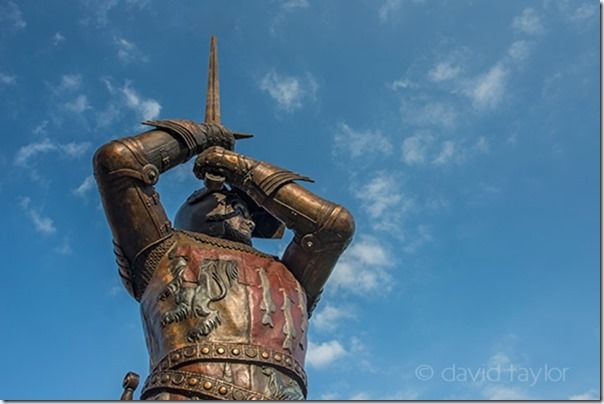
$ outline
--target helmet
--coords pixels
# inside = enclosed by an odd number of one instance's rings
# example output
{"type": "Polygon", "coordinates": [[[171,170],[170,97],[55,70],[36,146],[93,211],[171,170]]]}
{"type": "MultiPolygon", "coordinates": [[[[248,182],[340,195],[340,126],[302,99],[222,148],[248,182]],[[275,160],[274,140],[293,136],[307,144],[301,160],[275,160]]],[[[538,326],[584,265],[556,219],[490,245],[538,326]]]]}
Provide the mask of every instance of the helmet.
{"type": "Polygon", "coordinates": [[[228,232],[226,220],[243,212],[238,206],[243,205],[246,209],[250,219],[254,222],[255,226],[251,237],[278,239],[282,237],[285,227],[283,223],[257,204],[244,192],[233,186],[229,189],[225,186],[218,190],[211,190],[207,188],[201,188],[190,195],[177,211],[174,222],[174,228],[201,233],[216,237],[222,237],[228,232]],[[224,209],[229,205],[233,209],[224,209]]]}

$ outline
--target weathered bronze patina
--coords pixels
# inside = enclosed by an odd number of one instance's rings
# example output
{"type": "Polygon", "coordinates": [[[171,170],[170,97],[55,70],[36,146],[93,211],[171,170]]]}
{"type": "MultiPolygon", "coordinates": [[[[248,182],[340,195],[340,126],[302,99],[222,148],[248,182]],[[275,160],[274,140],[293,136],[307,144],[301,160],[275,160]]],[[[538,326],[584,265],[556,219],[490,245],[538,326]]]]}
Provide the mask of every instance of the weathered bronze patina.
{"type": "MultiPolygon", "coordinates": [[[[335,263],[350,241],[354,232],[354,220],[345,208],[317,196],[294,182],[308,178],[234,152],[235,140],[250,136],[229,131],[220,122],[216,42],[212,37],[205,123],[183,120],[161,120],[144,122],[154,128],[139,135],[115,140],[99,148],[94,157],[94,171],[113,237],[120,277],[129,293],[140,303],[151,369],[141,394],[141,399],[228,399],[302,399],[306,397],[307,383],[304,367],[308,321],[335,263]],[[193,173],[205,182],[205,187],[193,193],[178,211],[174,225],[168,219],[154,187],[161,173],[188,160],[197,155],[193,173]],[[285,225],[295,236],[280,259],[252,248],[251,237],[281,238],[285,225]]],[[[130,399],[139,379],[130,373],[124,381],[124,399],[130,399]]]]}

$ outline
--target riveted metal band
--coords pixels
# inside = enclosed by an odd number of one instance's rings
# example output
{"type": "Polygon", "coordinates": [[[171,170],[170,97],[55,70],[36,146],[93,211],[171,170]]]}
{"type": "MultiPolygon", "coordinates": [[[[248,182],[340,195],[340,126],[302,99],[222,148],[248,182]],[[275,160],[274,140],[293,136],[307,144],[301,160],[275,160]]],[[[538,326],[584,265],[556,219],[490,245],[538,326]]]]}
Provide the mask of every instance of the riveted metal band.
{"type": "Polygon", "coordinates": [[[194,155],[197,148],[198,142],[196,138],[201,136],[206,137],[200,125],[192,121],[186,120],[148,120],[143,122],[144,125],[153,126],[160,129],[168,130],[179,138],[185,145],[188,151],[187,160],[191,158],[194,155]]]}
{"type": "Polygon", "coordinates": [[[193,232],[184,230],[178,230],[175,232],[183,234],[197,241],[217,247],[239,251],[245,252],[264,258],[269,258],[273,259],[278,260],[278,257],[277,257],[263,253],[245,244],[233,241],[210,236],[200,233],[193,232]]]}
{"type": "Polygon", "coordinates": [[[189,393],[196,393],[216,399],[227,400],[269,400],[272,399],[262,394],[224,381],[219,379],[192,372],[171,370],[153,372],[146,380],[140,399],[144,400],[150,396],[157,393],[157,390],[169,389],[173,391],[179,391],[189,393]]]}
{"type": "Polygon", "coordinates": [[[306,395],[306,391],[307,377],[305,371],[299,363],[294,357],[283,352],[272,350],[261,346],[242,343],[199,343],[185,346],[170,352],[158,363],[153,372],[168,370],[188,362],[211,361],[248,362],[263,365],[269,365],[279,369],[294,377],[306,395]]]}

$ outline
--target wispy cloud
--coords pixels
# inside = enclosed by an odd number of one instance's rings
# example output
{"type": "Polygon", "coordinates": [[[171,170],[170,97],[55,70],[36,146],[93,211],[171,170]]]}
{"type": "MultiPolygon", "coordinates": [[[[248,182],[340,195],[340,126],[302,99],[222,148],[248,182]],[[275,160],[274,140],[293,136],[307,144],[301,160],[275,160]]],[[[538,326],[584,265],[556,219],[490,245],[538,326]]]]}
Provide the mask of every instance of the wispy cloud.
{"type": "Polygon", "coordinates": [[[12,75],[10,75],[0,72],[0,85],[8,86],[11,85],[16,85],[16,77],[12,75]]]}
{"type": "Polygon", "coordinates": [[[61,255],[71,255],[73,252],[69,239],[66,236],[62,241],[60,245],[53,249],[54,252],[61,255]]]}
{"type": "Polygon", "coordinates": [[[402,222],[408,214],[414,210],[416,206],[414,198],[402,192],[400,188],[400,179],[397,175],[385,172],[378,172],[367,182],[355,188],[354,196],[360,201],[362,208],[368,216],[374,229],[393,233],[402,234],[402,222]]]}
{"type": "Polygon", "coordinates": [[[99,27],[105,26],[109,21],[109,15],[118,7],[120,3],[126,6],[122,9],[128,10],[136,7],[136,9],[141,10],[149,3],[148,0],[104,0],[100,1],[96,0],[83,0],[82,3],[88,10],[85,14],[90,14],[94,17],[92,21],[90,17],[80,20],[80,23],[84,25],[88,25],[93,21],[99,27]]]}
{"type": "Polygon", "coordinates": [[[356,318],[353,312],[350,308],[341,306],[336,306],[329,304],[324,307],[324,308],[313,315],[312,320],[312,327],[320,331],[332,332],[342,325],[343,320],[350,320],[356,318]]]}
{"type": "Polygon", "coordinates": [[[531,52],[531,42],[524,40],[519,40],[512,43],[507,52],[508,56],[514,61],[522,61],[528,58],[531,52]]]}
{"type": "Polygon", "coordinates": [[[455,129],[458,121],[459,113],[455,106],[445,101],[430,99],[428,100],[420,98],[410,97],[404,97],[401,102],[401,114],[404,121],[419,127],[426,128],[432,127],[447,130],[455,129]]]}
{"type": "Polygon", "coordinates": [[[56,85],[51,87],[53,93],[58,94],[69,92],[77,91],[81,87],[82,81],[82,76],[79,74],[66,74],[61,76],[60,82],[56,85]]]}
{"type": "Polygon", "coordinates": [[[122,37],[114,37],[114,43],[117,49],[117,57],[122,63],[127,64],[137,61],[145,62],[149,59],[145,56],[135,43],[126,39],[122,37]]]}
{"type": "Polygon", "coordinates": [[[572,395],[569,398],[569,400],[600,400],[600,396],[599,392],[595,389],[591,389],[583,393],[572,395]]]}
{"type": "Polygon", "coordinates": [[[503,98],[506,92],[506,80],[509,72],[502,63],[497,63],[485,73],[474,80],[473,84],[468,88],[467,93],[470,98],[471,98],[473,106],[478,109],[492,108],[498,105],[503,98]]]}
{"type": "Polygon", "coordinates": [[[310,4],[308,0],[285,0],[280,3],[280,8],[285,11],[293,11],[297,9],[303,9],[307,8],[311,5],[310,4]]]}
{"type": "Polygon", "coordinates": [[[387,292],[390,288],[392,279],[386,269],[395,263],[390,252],[386,249],[385,245],[374,238],[369,236],[360,236],[345,252],[337,263],[328,285],[328,287],[334,290],[343,290],[360,295],[367,295],[367,293],[387,292]]]}
{"type": "Polygon", "coordinates": [[[440,165],[444,165],[450,162],[454,157],[456,153],[456,146],[455,142],[451,140],[447,140],[442,142],[441,146],[441,150],[437,156],[433,161],[434,164],[440,165]]]}
{"type": "Polygon", "coordinates": [[[66,40],[65,39],[64,35],[61,32],[57,32],[53,35],[52,40],[54,46],[57,46],[66,40]]]}
{"type": "Polygon", "coordinates": [[[73,99],[63,104],[63,109],[76,114],[80,114],[85,111],[92,108],[89,103],[87,96],[83,94],[80,94],[73,99]]]}
{"type": "Polygon", "coordinates": [[[370,130],[362,131],[354,130],[345,123],[341,123],[338,128],[334,137],[334,153],[337,155],[342,155],[353,159],[361,157],[371,157],[383,155],[388,155],[392,153],[392,145],[389,139],[378,130],[370,130]]]}
{"type": "Polygon", "coordinates": [[[304,101],[312,101],[316,99],[316,93],[318,89],[318,84],[311,74],[307,73],[303,76],[292,76],[278,73],[273,70],[267,73],[260,81],[260,89],[266,92],[276,102],[279,109],[288,112],[292,112],[302,107],[304,101]]]}
{"type": "Polygon", "coordinates": [[[425,133],[419,133],[404,139],[402,146],[402,161],[408,165],[421,165],[426,162],[429,149],[434,141],[434,137],[431,134],[423,132],[425,133]]]}
{"type": "Polygon", "coordinates": [[[321,343],[315,343],[309,340],[308,347],[308,352],[306,358],[306,363],[310,366],[316,368],[324,368],[346,355],[346,351],[337,339],[321,343]]]}
{"type": "Polygon", "coordinates": [[[140,95],[138,91],[132,87],[131,83],[127,80],[122,87],[116,87],[112,82],[110,78],[103,78],[102,80],[106,87],[109,93],[113,96],[105,108],[105,109],[97,113],[97,125],[100,127],[105,127],[113,123],[121,117],[124,109],[132,111],[138,116],[138,119],[145,120],[155,119],[160,113],[162,106],[157,100],[140,95]]]}
{"type": "Polygon", "coordinates": [[[79,142],[59,143],[53,142],[47,138],[41,140],[21,147],[17,152],[14,159],[14,164],[21,167],[28,167],[36,156],[52,152],[58,153],[60,155],[72,158],[76,158],[80,157],[86,153],[90,146],[90,142],[79,142]]]}
{"type": "Polygon", "coordinates": [[[19,205],[30,219],[36,231],[40,233],[45,235],[49,235],[57,231],[55,227],[52,219],[48,217],[44,216],[36,209],[31,206],[31,198],[27,197],[21,197],[19,201],[19,205]]]}
{"type": "Polygon", "coordinates": [[[399,10],[402,4],[402,0],[385,0],[379,8],[378,11],[378,17],[380,22],[384,23],[388,21],[392,14],[399,10]]]}
{"type": "Polygon", "coordinates": [[[457,77],[461,74],[463,70],[461,66],[452,65],[451,63],[447,62],[442,62],[437,64],[428,71],[428,76],[432,81],[439,82],[453,79],[457,77]]]}
{"type": "Polygon", "coordinates": [[[512,26],[516,31],[531,35],[538,35],[543,34],[545,30],[540,17],[534,9],[530,8],[527,8],[522,11],[521,15],[518,16],[513,19],[512,26]]]}
{"type": "Polygon", "coordinates": [[[72,190],[72,193],[77,196],[83,198],[87,195],[89,191],[93,189],[95,182],[94,178],[91,174],[90,176],[86,177],[82,183],[76,188],[72,190]]]}
{"type": "Polygon", "coordinates": [[[0,5],[0,26],[11,31],[18,31],[25,28],[28,25],[24,19],[23,14],[18,5],[12,1],[8,1],[0,5]]]}

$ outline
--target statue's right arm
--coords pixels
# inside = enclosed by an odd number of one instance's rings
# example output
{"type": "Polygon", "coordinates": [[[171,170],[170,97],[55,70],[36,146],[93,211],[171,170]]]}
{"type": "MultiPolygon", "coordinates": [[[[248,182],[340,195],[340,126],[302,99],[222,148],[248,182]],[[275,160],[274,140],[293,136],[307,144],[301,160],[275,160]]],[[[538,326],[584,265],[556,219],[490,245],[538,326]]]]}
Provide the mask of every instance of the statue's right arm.
{"type": "Polygon", "coordinates": [[[104,208],[112,233],[120,274],[126,287],[133,296],[138,299],[142,293],[141,286],[132,270],[135,262],[141,252],[167,238],[172,232],[171,224],[159,200],[159,196],[154,187],[159,178],[159,174],[177,165],[185,162],[208,147],[220,144],[232,149],[234,142],[232,134],[222,127],[181,120],[179,121],[151,121],[147,123],[157,128],[135,136],[116,139],[102,146],[96,152],[93,159],[94,172],[104,208]]]}

